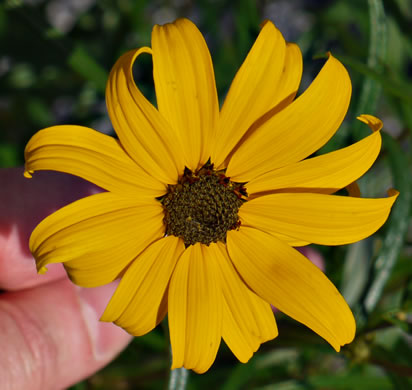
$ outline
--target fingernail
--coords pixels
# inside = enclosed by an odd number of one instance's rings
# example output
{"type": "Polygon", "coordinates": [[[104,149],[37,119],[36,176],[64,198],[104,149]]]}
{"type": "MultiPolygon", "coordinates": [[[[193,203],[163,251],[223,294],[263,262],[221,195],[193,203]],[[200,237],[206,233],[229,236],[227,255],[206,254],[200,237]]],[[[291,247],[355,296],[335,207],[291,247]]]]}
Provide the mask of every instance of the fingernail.
{"type": "Polygon", "coordinates": [[[83,315],[91,341],[94,356],[96,360],[105,360],[120,351],[127,343],[131,337],[121,328],[112,323],[99,322],[99,319],[113,294],[119,282],[114,282],[104,286],[93,288],[82,288],[78,287],[78,294],[80,298],[80,302],[83,315]]]}

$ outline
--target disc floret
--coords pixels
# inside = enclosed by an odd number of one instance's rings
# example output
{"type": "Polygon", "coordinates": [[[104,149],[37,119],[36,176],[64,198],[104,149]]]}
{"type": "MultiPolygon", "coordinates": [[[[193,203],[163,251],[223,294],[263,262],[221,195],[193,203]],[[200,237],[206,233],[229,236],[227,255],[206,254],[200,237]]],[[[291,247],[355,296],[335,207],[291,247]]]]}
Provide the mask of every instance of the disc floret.
{"type": "Polygon", "coordinates": [[[172,235],[182,238],[186,246],[193,245],[198,242],[208,245],[219,241],[226,242],[226,235],[228,231],[238,228],[240,224],[238,210],[246,200],[247,193],[243,184],[231,181],[225,174],[224,170],[217,171],[209,161],[200,170],[193,172],[187,168],[177,184],[169,186],[167,194],[161,198],[165,213],[164,221],[167,235],[172,235]]]}

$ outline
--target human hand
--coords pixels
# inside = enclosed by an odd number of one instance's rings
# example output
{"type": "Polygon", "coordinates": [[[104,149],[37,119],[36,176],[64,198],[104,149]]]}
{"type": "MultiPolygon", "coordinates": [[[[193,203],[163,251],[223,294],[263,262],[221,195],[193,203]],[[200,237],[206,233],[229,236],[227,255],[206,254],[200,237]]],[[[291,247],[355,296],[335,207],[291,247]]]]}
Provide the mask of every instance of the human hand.
{"type": "Polygon", "coordinates": [[[44,217],[70,202],[98,191],[95,187],[84,181],[68,175],[57,174],[52,172],[38,172],[30,180],[23,178],[23,168],[0,169],[0,291],[0,333],[0,389],[5,390],[48,390],[63,389],[90,375],[108,363],[127,345],[131,338],[125,331],[111,323],[103,323],[98,320],[116,287],[115,283],[94,289],[79,288],[69,281],[61,264],[51,265],[46,275],[37,275],[35,263],[28,249],[28,242],[31,231],[44,217]]]}

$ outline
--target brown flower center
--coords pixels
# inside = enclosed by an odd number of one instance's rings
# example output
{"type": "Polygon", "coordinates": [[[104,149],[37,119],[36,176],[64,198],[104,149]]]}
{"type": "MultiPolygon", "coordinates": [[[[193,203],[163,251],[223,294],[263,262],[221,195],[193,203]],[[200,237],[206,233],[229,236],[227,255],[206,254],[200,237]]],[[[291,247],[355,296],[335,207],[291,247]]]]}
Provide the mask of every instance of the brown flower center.
{"type": "Polygon", "coordinates": [[[212,163],[206,163],[199,171],[193,172],[186,168],[184,173],[177,184],[169,186],[168,193],[160,199],[165,209],[164,221],[167,235],[172,235],[182,238],[186,246],[192,245],[198,242],[208,245],[213,242],[221,241],[226,242],[227,231],[237,228],[240,224],[238,216],[238,210],[245,200],[246,191],[242,184],[230,181],[223,171],[215,171],[212,163]]]}

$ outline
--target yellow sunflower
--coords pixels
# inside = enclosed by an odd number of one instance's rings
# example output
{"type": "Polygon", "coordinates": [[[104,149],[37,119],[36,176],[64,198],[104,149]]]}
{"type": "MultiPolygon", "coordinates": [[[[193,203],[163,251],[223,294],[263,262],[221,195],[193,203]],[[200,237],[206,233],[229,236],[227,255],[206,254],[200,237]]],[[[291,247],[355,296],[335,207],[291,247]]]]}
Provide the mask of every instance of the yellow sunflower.
{"type": "Polygon", "coordinates": [[[333,195],[337,190],[347,187],[367,171],[376,159],[381,147],[380,120],[368,115],[358,117],[372,128],[372,134],[359,142],[337,151],[307,159],[331,138],[340,125],[347,111],[351,94],[351,81],[343,65],[331,55],[313,82],[302,95],[295,99],[302,73],[302,55],[297,45],[286,42],[272,22],[266,22],[232,83],[220,111],[211,58],[206,44],[197,27],[186,19],[153,28],[151,48],[145,47],[127,52],[113,65],[106,91],[108,112],[119,140],[87,128],[73,125],[57,126],[41,130],[29,142],[25,151],[27,177],[37,170],[55,170],[79,176],[107,190],[68,205],[43,220],[32,233],[30,245],[39,272],[45,272],[47,264],[62,262],[73,283],[86,287],[100,286],[121,277],[120,283],[100,320],[115,323],[137,337],[149,332],[168,314],[173,359],[172,368],[184,367],[203,373],[213,364],[222,337],[241,363],[248,361],[263,342],[275,338],[278,332],[270,304],[310,328],[330,343],[336,351],[355,337],[355,322],[349,307],[334,286],[319,269],[293,247],[309,244],[338,245],[355,242],[374,233],[386,220],[398,193],[393,190],[388,198],[372,199],[333,195]],[[134,61],[144,52],[152,56],[157,109],[144,97],[133,80],[132,69],[134,61]]]}

